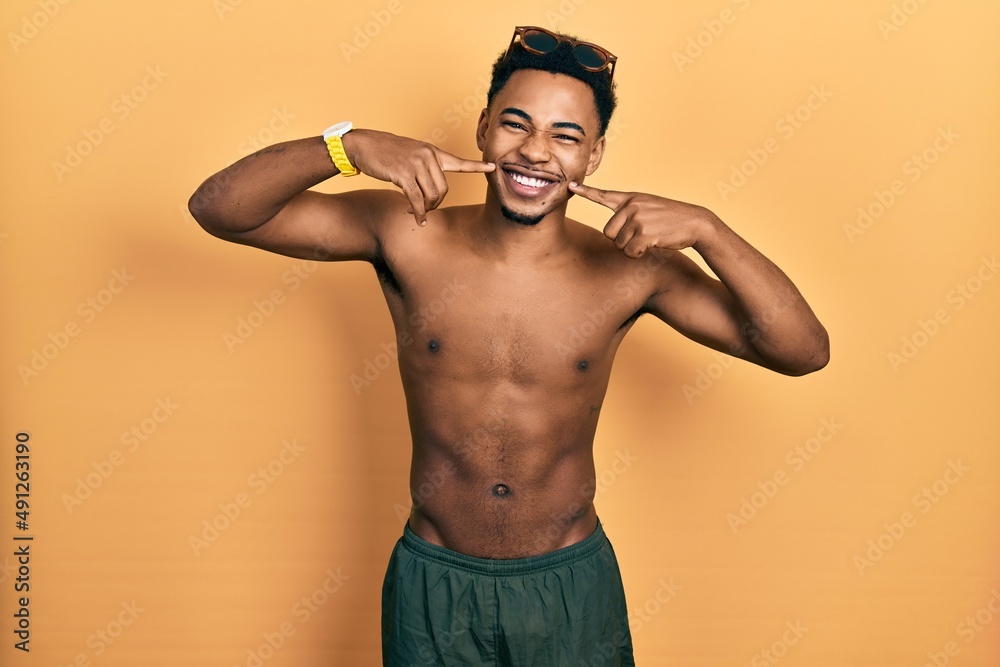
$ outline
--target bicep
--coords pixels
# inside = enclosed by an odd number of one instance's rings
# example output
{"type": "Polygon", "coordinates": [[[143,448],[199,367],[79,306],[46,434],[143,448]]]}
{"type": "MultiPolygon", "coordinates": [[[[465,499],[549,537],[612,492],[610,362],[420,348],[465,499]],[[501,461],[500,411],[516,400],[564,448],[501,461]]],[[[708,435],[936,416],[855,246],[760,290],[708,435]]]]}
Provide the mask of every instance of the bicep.
{"type": "Polygon", "coordinates": [[[318,261],[369,260],[376,256],[379,241],[378,228],[396,202],[398,194],[387,190],[362,190],[336,194],[326,194],[307,190],[294,197],[271,219],[253,230],[229,234],[224,237],[230,241],[293,257],[318,261]]]}
{"type": "Polygon", "coordinates": [[[655,291],[646,302],[644,308],[688,338],[718,351],[761,365],[766,365],[763,359],[756,351],[748,334],[748,330],[733,296],[722,282],[706,273],[696,263],[679,251],[670,251],[657,274],[655,291]]]}

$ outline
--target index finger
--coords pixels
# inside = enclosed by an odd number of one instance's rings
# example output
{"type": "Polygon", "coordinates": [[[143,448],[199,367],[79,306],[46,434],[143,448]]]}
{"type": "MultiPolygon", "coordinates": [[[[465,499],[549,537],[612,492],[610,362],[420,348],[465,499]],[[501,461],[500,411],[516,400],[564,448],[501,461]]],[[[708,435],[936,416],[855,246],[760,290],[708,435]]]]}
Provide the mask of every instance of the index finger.
{"type": "Polygon", "coordinates": [[[610,190],[602,190],[571,181],[568,187],[571,191],[597,203],[616,211],[628,198],[628,194],[621,192],[610,190]]]}
{"type": "Polygon", "coordinates": [[[495,168],[495,163],[471,160],[460,158],[444,151],[440,151],[440,162],[442,171],[447,172],[476,173],[492,172],[495,168]]]}

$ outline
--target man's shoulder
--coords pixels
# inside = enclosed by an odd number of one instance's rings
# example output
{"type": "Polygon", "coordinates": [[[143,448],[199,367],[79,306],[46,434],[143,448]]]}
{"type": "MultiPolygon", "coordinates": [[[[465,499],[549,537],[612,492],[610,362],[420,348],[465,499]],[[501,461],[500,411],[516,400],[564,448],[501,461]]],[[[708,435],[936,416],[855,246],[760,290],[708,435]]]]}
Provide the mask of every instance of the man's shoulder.
{"type": "Polygon", "coordinates": [[[378,241],[378,254],[391,264],[399,265],[415,261],[419,263],[431,258],[436,261],[460,251],[464,235],[458,233],[476,213],[477,205],[442,206],[427,212],[426,225],[418,225],[406,198],[402,193],[385,190],[373,196],[372,214],[377,218],[373,223],[378,241]]]}
{"type": "Polygon", "coordinates": [[[400,191],[390,188],[366,188],[346,191],[334,196],[346,198],[351,198],[358,202],[367,206],[372,214],[372,219],[377,222],[384,218],[397,214],[401,211],[405,212],[408,205],[405,197],[400,191]]]}
{"type": "Polygon", "coordinates": [[[606,236],[602,230],[566,217],[566,224],[575,248],[583,256],[588,260],[596,262],[610,269],[627,270],[634,262],[615,246],[614,241],[606,236]]]}

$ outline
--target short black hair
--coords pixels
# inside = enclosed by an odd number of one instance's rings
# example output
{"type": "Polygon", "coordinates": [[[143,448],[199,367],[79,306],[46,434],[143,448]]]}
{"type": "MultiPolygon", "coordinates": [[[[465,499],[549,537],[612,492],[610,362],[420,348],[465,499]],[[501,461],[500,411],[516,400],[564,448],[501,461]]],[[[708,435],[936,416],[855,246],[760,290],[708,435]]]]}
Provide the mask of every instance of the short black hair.
{"type": "MultiPolygon", "coordinates": [[[[492,68],[492,80],[487,96],[487,106],[491,105],[495,97],[506,84],[514,72],[523,69],[535,69],[552,73],[568,75],[586,83],[592,90],[600,125],[600,137],[605,134],[617,104],[616,87],[607,70],[599,72],[592,72],[583,68],[574,54],[572,44],[560,40],[556,49],[549,53],[540,55],[529,52],[517,44],[512,45],[509,54],[506,50],[499,55],[492,68]]],[[[565,37],[576,38],[566,35],[560,35],[565,37]]]]}

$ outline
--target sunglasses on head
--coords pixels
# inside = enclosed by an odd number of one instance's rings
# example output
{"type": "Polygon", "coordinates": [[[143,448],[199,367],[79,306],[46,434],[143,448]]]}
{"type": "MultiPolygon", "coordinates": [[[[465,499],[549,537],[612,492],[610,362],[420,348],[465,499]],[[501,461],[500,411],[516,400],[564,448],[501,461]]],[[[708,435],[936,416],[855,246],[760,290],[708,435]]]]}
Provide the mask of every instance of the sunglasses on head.
{"type": "Polygon", "coordinates": [[[581,66],[585,69],[592,72],[600,72],[609,69],[609,78],[613,77],[614,67],[617,57],[598,45],[573,39],[559,35],[540,27],[532,26],[520,26],[515,29],[507,54],[515,44],[520,44],[522,48],[531,53],[538,55],[548,54],[555,50],[560,42],[566,42],[572,46],[574,55],[581,66]]]}

